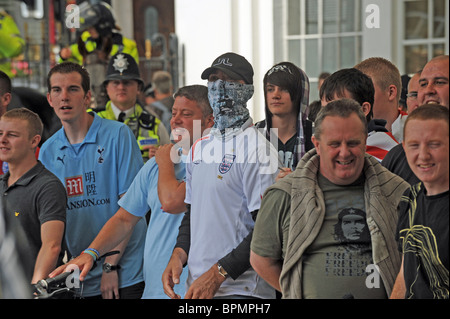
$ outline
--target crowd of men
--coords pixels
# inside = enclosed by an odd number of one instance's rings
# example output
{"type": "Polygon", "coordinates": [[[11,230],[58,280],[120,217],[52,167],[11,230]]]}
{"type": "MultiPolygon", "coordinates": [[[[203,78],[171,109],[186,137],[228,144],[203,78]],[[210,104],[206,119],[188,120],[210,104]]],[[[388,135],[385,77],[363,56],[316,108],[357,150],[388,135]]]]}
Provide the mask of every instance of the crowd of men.
{"type": "Polygon", "coordinates": [[[152,86],[145,87],[134,56],[120,51],[111,56],[103,85],[109,99],[103,109],[91,109],[92,94],[89,72],[78,62],[62,61],[51,69],[47,78],[47,100],[62,124],[62,128],[41,144],[43,125],[38,115],[24,107],[6,111],[11,98],[11,82],[7,74],[0,72],[0,161],[7,164],[0,181],[4,217],[9,225],[13,220],[27,237],[17,245],[26,246],[29,262],[24,269],[30,284],[77,267],[83,285],[74,292],[80,298],[129,299],[212,299],[330,299],[449,298],[449,220],[449,56],[439,56],[432,59],[410,80],[407,90],[407,113],[400,106],[402,83],[398,68],[387,59],[375,57],[329,75],[320,86],[320,103],[309,102],[310,85],[307,74],[291,62],[277,63],[264,75],[265,119],[255,124],[246,105],[254,93],[254,69],[245,57],[231,52],[219,56],[200,74],[206,85],[186,85],[172,94],[170,85],[162,86],[164,75],[159,73],[152,86]],[[141,103],[139,97],[143,90],[149,98],[159,91],[165,95],[162,103],[141,103]]]}

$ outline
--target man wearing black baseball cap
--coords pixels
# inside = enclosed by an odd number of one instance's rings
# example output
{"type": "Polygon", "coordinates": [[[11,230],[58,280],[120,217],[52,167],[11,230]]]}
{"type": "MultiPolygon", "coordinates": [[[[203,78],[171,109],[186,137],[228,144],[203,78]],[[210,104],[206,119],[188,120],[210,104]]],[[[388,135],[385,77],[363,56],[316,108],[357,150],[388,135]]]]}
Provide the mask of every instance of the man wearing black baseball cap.
{"type": "Polygon", "coordinates": [[[205,80],[209,80],[210,75],[211,75],[218,71],[221,71],[227,75],[231,80],[237,81],[241,80],[248,84],[253,84],[253,79],[254,73],[252,65],[242,56],[231,52],[224,54],[220,56],[212,63],[211,67],[208,68],[202,73],[201,78],[205,80]]]}
{"type": "Polygon", "coordinates": [[[137,101],[138,95],[144,86],[137,63],[131,55],[122,52],[114,56],[110,59],[104,83],[109,99],[103,111],[97,112],[100,117],[123,122],[131,129],[136,137],[143,156],[144,162],[155,155],[157,146],[170,143],[169,135],[166,129],[159,119],[155,115],[144,109],[137,101]]]}
{"type": "Polygon", "coordinates": [[[246,123],[252,120],[247,107],[247,103],[253,95],[254,91],[253,80],[254,71],[252,65],[242,56],[232,52],[228,52],[215,59],[210,67],[205,70],[201,75],[202,79],[208,80],[208,94],[211,106],[213,110],[215,125],[214,127],[218,129],[224,139],[227,135],[231,135],[235,132],[247,128],[246,123]]]}
{"type": "Polygon", "coordinates": [[[247,103],[254,93],[252,65],[243,57],[234,53],[225,53],[214,60],[211,66],[202,73],[201,77],[208,80],[208,96],[213,112],[215,125],[208,134],[194,144],[189,155],[190,161],[186,165],[186,197],[187,209],[180,227],[176,246],[162,279],[166,294],[172,298],[177,298],[173,290],[174,284],[178,283],[183,264],[188,263],[189,269],[186,298],[275,298],[275,291],[254,272],[249,263],[250,245],[254,223],[264,190],[273,184],[278,170],[278,154],[274,147],[256,128],[247,108],[247,103]]]}

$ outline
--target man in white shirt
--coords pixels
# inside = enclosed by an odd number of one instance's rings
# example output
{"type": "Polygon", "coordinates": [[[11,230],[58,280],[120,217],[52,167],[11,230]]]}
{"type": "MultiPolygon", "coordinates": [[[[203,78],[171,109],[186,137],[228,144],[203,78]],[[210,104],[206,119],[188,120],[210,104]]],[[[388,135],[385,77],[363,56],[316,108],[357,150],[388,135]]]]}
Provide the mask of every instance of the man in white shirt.
{"type": "Polygon", "coordinates": [[[278,152],[254,126],[245,103],[253,96],[253,68],[245,58],[233,53],[226,53],[217,58],[210,67],[203,72],[202,78],[208,80],[208,93],[211,106],[213,110],[215,125],[209,134],[195,143],[191,149],[186,168],[186,202],[189,208],[181,225],[177,242],[170,261],[163,275],[164,291],[172,298],[180,298],[173,291],[174,285],[178,283],[183,266],[187,263],[189,267],[186,298],[275,298],[275,292],[264,280],[260,279],[250,265],[249,259],[251,238],[255,219],[265,189],[274,182],[278,169],[278,152]]]}

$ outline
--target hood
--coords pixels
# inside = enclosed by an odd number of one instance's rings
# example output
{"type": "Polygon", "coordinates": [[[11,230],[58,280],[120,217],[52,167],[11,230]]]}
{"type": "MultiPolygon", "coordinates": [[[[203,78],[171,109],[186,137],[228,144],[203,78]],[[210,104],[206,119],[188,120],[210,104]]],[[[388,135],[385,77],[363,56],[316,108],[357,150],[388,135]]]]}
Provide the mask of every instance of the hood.
{"type": "MultiPolygon", "coordinates": [[[[296,158],[295,163],[306,153],[305,146],[305,135],[304,124],[306,120],[306,110],[309,104],[309,98],[310,86],[309,79],[305,72],[290,62],[284,62],[277,64],[267,72],[264,78],[264,93],[267,82],[284,88],[288,90],[290,94],[294,104],[298,111],[297,116],[297,146],[295,154],[296,158]]],[[[256,124],[258,128],[264,128],[267,137],[270,138],[270,130],[272,127],[272,115],[268,108],[266,94],[264,94],[265,106],[265,118],[266,119],[256,124]]]]}
{"type": "MultiPolygon", "coordinates": [[[[276,65],[265,74],[264,81],[264,88],[267,82],[269,82],[273,84],[287,89],[293,98],[293,102],[299,112],[298,113],[298,118],[299,122],[306,119],[306,110],[309,104],[309,97],[310,87],[309,78],[303,70],[291,63],[284,62],[276,65]]],[[[271,128],[272,124],[271,119],[272,115],[267,106],[266,94],[264,94],[265,106],[265,125],[261,127],[271,128]]]]}

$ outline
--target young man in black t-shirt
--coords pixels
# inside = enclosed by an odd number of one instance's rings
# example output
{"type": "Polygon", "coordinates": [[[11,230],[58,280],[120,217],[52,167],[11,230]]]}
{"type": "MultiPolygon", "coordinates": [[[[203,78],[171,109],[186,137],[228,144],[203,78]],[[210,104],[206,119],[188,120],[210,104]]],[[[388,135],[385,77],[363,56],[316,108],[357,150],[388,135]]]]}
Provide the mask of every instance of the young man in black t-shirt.
{"type": "Polygon", "coordinates": [[[16,108],[7,112],[0,117],[0,161],[7,162],[9,166],[9,171],[0,177],[0,195],[4,206],[5,220],[14,219],[22,228],[27,238],[19,243],[20,247],[26,249],[32,265],[26,274],[28,282],[34,284],[40,280],[46,278],[53,269],[61,264],[65,245],[63,240],[66,220],[66,207],[67,197],[65,187],[56,176],[45,168],[41,162],[36,159],[36,150],[41,140],[43,125],[38,115],[25,108],[16,108]]]}
{"type": "Polygon", "coordinates": [[[426,299],[449,299],[449,109],[440,105],[429,104],[420,107],[412,112],[405,123],[403,143],[408,163],[414,173],[422,181],[406,191],[399,206],[398,238],[399,248],[403,254],[403,263],[395,284],[391,298],[426,299]]]}

